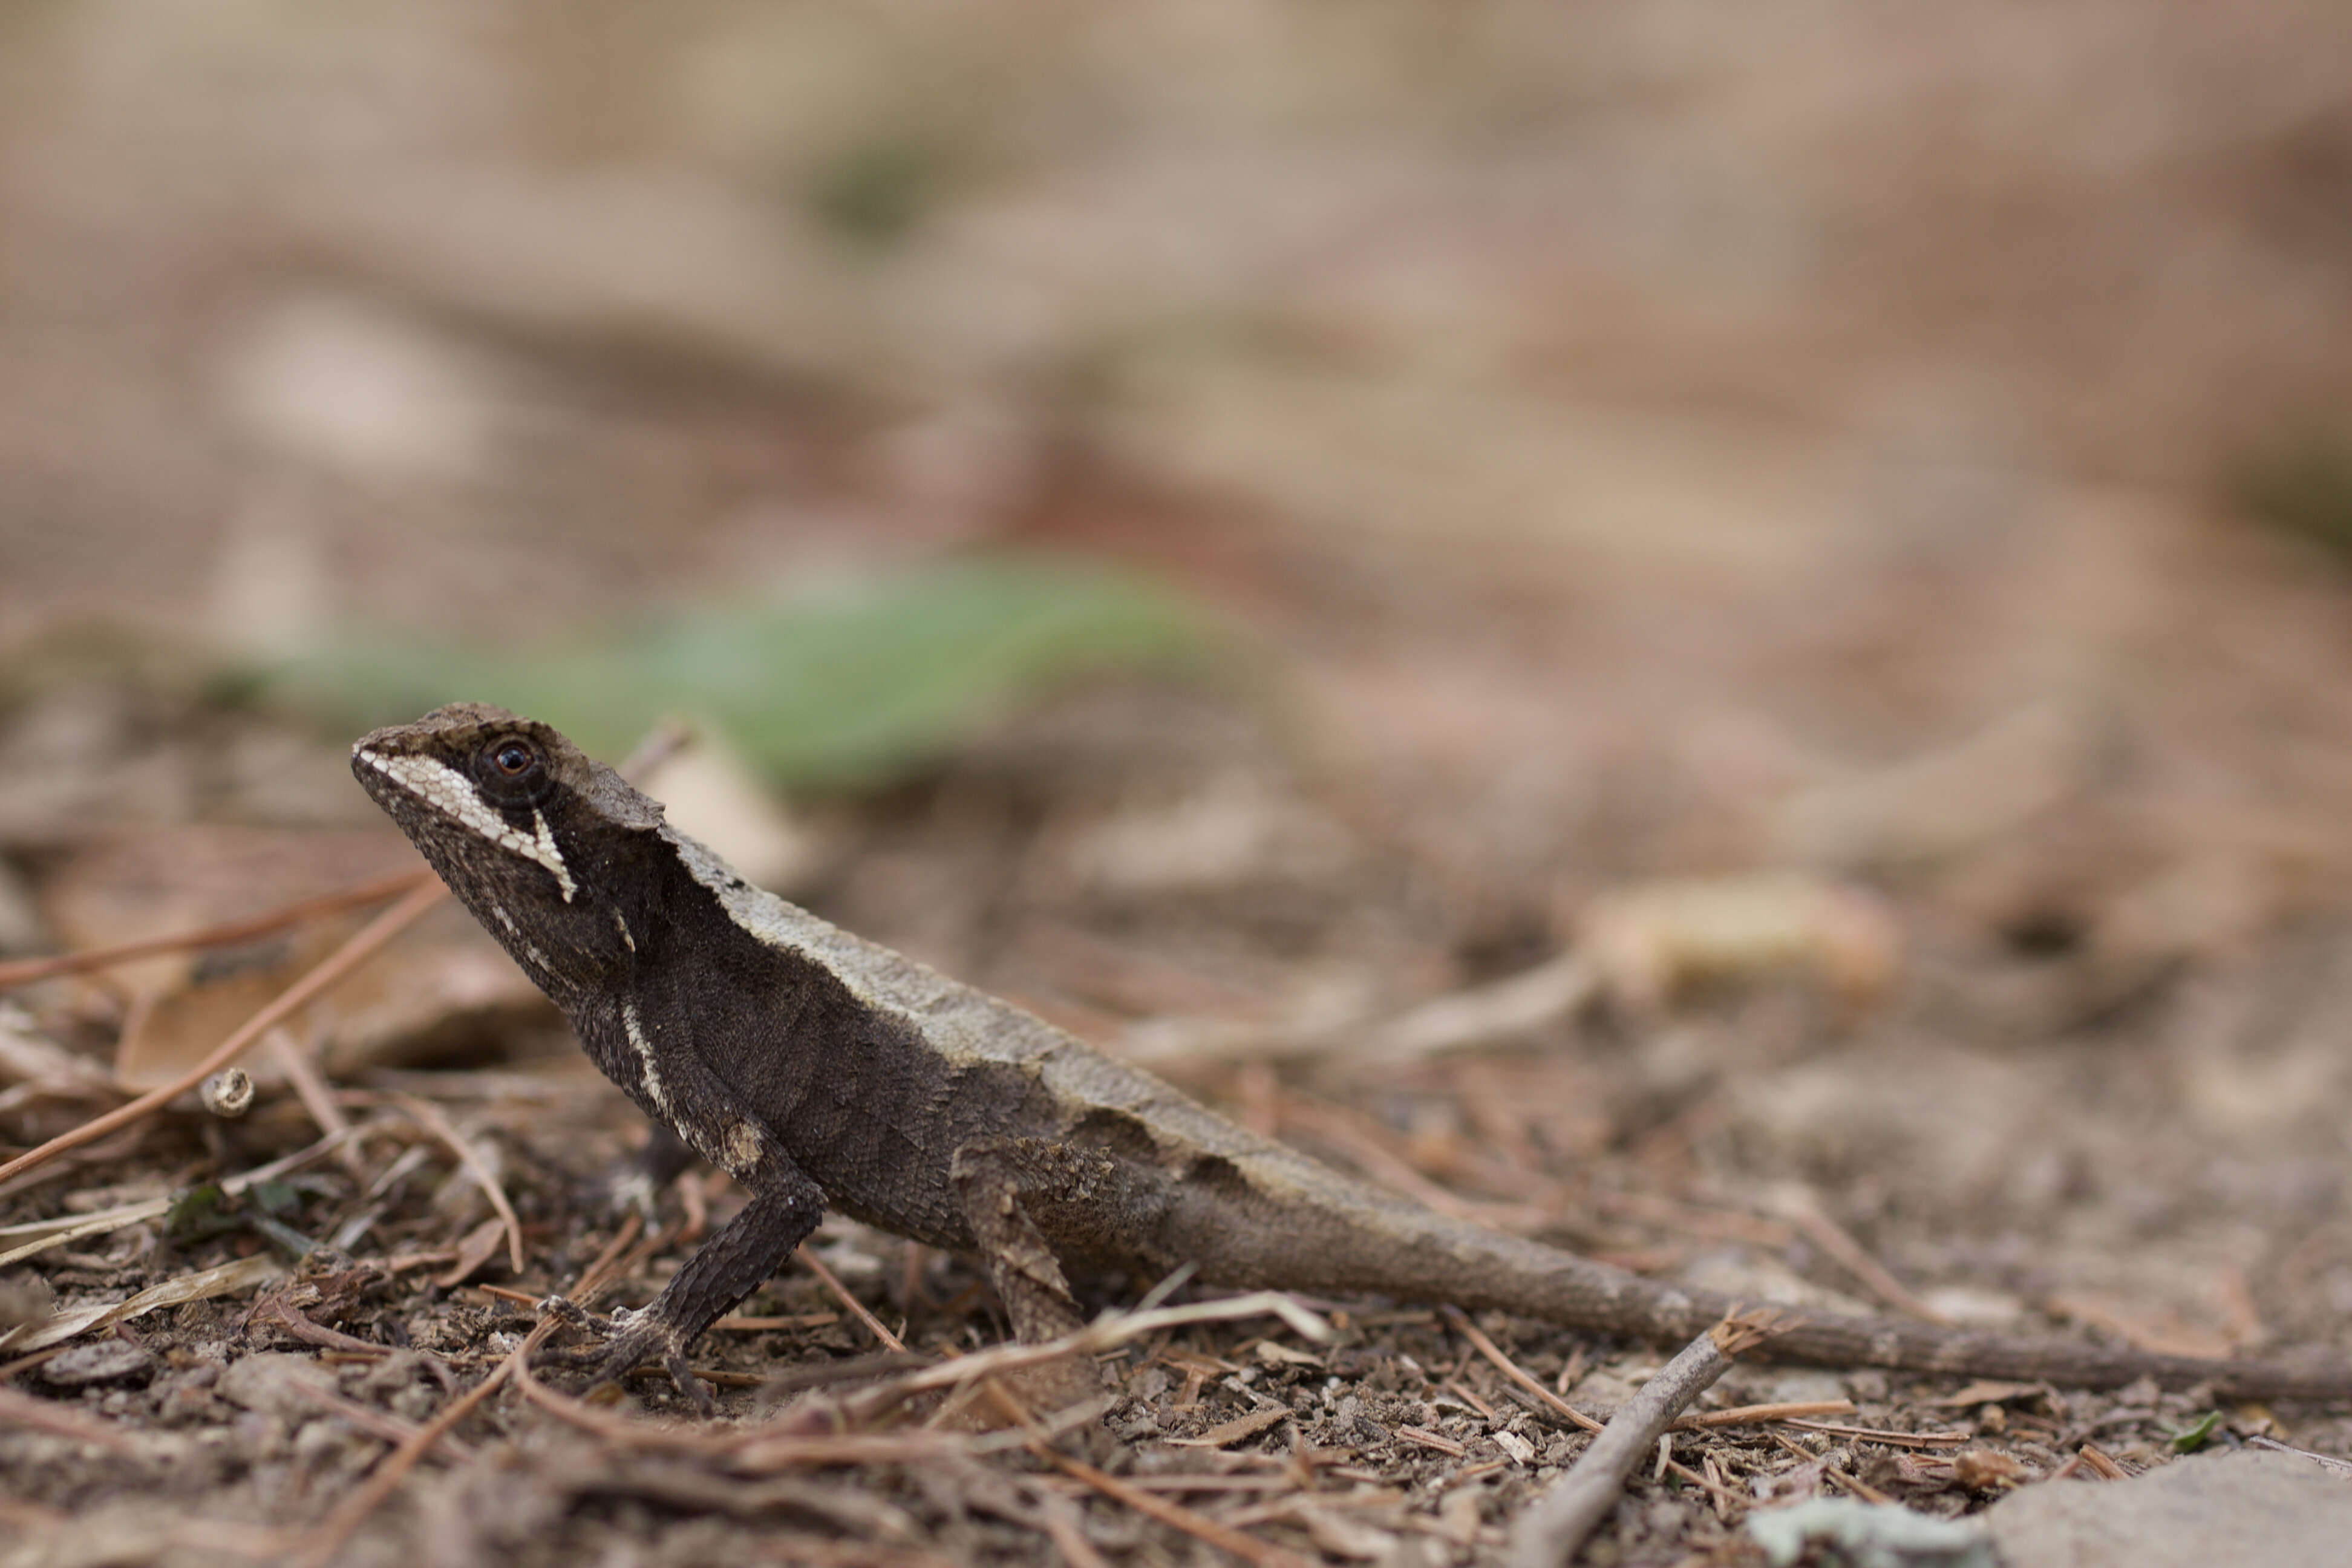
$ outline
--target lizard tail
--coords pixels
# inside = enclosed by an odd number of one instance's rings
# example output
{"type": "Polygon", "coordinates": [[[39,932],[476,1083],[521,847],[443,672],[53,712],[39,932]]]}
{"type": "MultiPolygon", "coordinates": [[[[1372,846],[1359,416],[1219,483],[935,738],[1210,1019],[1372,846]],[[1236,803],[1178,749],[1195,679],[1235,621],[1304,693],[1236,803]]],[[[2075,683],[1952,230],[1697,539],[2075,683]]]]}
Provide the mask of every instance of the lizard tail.
{"type": "MultiPolygon", "coordinates": [[[[2168,1388],[2208,1384],[2219,1398],[2352,1400],[2352,1362],[2339,1356],[2298,1361],[2170,1355],[2057,1336],[2030,1337],[1898,1319],[1793,1313],[1791,1325],[1759,1346],[1759,1356],[1832,1366],[1866,1366],[2103,1389],[2149,1377],[2168,1388]]],[[[1429,1279],[1432,1297],[1475,1308],[1494,1308],[1560,1324],[1679,1343],[1699,1335],[1735,1307],[1759,1305],[1647,1279],[1519,1238],[1470,1232],[1479,1245],[1469,1246],[1448,1230],[1437,1259],[1453,1269],[1448,1288],[1441,1272],[1429,1279]]]]}
{"type": "MultiPolygon", "coordinates": [[[[1269,1233],[1287,1239],[1258,1258],[1225,1232],[1223,1282],[1339,1293],[1362,1292],[1512,1312],[1568,1327],[1679,1344],[1696,1337],[1737,1307],[1764,1305],[1644,1278],[1549,1247],[1453,1219],[1373,1192],[1307,1163],[1265,1161],[1252,1173],[1279,1183],[1286,1201],[1320,1210],[1330,1227],[1324,1237],[1302,1237],[1296,1226],[1269,1233]]],[[[2168,1387],[2209,1384],[2219,1398],[2352,1401],[2352,1359],[2322,1354],[2307,1360],[2209,1358],[2161,1354],[2057,1336],[2024,1337],[1900,1319],[1803,1314],[1758,1349],[1758,1356],[1842,1367],[1866,1366],[2094,1388],[2117,1386],[2147,1376],[2168,1387]]]]}

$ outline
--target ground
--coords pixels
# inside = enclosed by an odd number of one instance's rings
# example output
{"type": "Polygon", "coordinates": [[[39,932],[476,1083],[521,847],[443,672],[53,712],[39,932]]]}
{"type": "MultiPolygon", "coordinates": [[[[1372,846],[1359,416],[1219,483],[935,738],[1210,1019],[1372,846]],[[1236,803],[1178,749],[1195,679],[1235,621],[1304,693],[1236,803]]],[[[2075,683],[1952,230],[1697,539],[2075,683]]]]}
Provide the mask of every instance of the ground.
{"type": "MultiPolygon", "coordinates": [[[[819,26],[721,4],[682,22],[477,32],[465,7],[246,37],[190,12],[163,43],[100,9],[29,9],[0,70],[0,955],[100,945],[242,916],[415,864],[343,772],[348,734],[274,700],[250,676],[362,622],[419,637],[541,637],[982,550],[1053,548],[1126,563],[1200,603],[1228,653],[1211,671],[1088,682],[978,723],[880,784],[787,798],[772,879],[819,912],[1033,1009],[1344,1168],[1496,1226],[1754,1300],[1916,1311],[2191,1352],[2347,1349],[2352,1266],[2342,1114],[2352,1036],[2352,579],[2342,555],[2342,27],[2282,5],[2261,28],[2179,7],[2168,33],[2093,5],[1916,33],[1837,8],[1735,39],[1647,19],[1343,30],[1280,6],[1107,34],[1061,24],[819,26]]],[[[464,919],[445,907],[255,1056],[256,1108],[225,1121],[193,1098],[0,1185],[0,1227],[118,1215],[7,1272],[13,1319],[209,1277],[226,1288],[0,1361],[0,1563],[214,1563],[312,1550],[356,1519],[341,1563],[1475,1561],[1586,1439],[1470,1338],[1573,1405],[1605,1413],[1671,1352],[1401,1301],[1316,1302],[1327,1344],[1264,1316],[1164,1330],[1104,1358],[1108,1406],[1037,1446],[918,1398],[836,1439],[805,1432],[888,1375],[877,1332],[798,1263],[698,1351],[720,1400],[715,1426],[650,1376],[615,1410],[505,1384],[362,1518],[368,1479],[604,1258],[602,1306],[642,1303],[740,1195],[704,1172],[632,1218],[608,1178],[644,1128],[464,919]],[[356,1134],[241,1198],[203,1188],[305,1148],[339,1118],[356,1134]],[[283,1276],[294,1237],[340,1252],[283,1276]],[[520,1219],[518,1268],[488,1187],[520,1219]]],[[[1587,1563],[1752,1562],[1743,1515],[1813,1492],[1885,1498],[1937,1515],[2168,1462],[2179,1434],[2352,1455],[2343,1412],[2140,1388],[2089,1393],[1752,1363],[1706,1404],[1852,1401],[1852,1412],[1679,1434],[1585,1549],[1587,1563]]],[[[365,918],[347,911],[224,949],[16,988],[0,1025],[0,1154],[64,1131],[204,1052],[365,918]]],[[[967,1265],[835,1220],[814,1254],[918,1357],[995,1345],[1003,1324],[967,1265]]],[[[1099,1280],[1091,1304],[1129,1307],[1156,1281],[1099,1280]]]]}

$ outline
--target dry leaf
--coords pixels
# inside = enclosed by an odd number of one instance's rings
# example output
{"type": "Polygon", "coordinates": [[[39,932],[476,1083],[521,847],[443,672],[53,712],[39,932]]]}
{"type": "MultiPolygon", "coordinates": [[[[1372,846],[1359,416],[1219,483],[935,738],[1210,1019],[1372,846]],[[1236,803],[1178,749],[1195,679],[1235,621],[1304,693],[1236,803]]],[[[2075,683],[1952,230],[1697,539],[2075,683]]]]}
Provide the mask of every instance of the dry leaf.
{"type": "Polygon", "coordinates": [[[0,1348],[19,1355],[142,1315],[160,1308],[236,1293],[260,1285],[285,1273],[285,1265],[272,1254],[265,1253],[162,1282],[118,1303],[74,1309],[52,1317],[47,1322],[17,1336],[0,1339],[0,1348]]]}
{"type": "Polygon", "coordinates": [[[1967,1449],[1955,1454],[1950,1460],[1955,1479],[1969,1489],[1978,1491],[2015,1487],[2030,1479],[2030,1472],[2023,1463],[2009,1454],[1989,1449],[1967,1449]]]}
{"type": "Polygon", "coordinates": [[[434,1283],[443,1289],[452,1289],[467,1281],[499,1251],[505,1236],[505,1225],[502,1216],[493,1215],[474,1227],[457,1243],[456,1262],[452,1268],[434,1279],[434,1283]]]}
{"type": "Polygon", "coordinates": [[[1172,1446],[1221,1448],[1261,1433],[1288,1418],[1292,1413],[1285,1407],[1269,1406],[1222,1424],[1195,1437],[1169,1439],[1172,1446]]]}
{"type": "Polygon", "coordinates": [[[1706,984],[1748,984],[1784,976],[1820,984],[1853,1005],[1865,1005],[1883,995],[1894,981],[1900,956],[1900,935],[1884,906],[1858,889],[1792,873],[1645,882],[1603,894],[1591,901],[1578,917],[1584,946],[1612,998],[1637,1011],[1654,1011],[1689,986],[1706,984]]]}

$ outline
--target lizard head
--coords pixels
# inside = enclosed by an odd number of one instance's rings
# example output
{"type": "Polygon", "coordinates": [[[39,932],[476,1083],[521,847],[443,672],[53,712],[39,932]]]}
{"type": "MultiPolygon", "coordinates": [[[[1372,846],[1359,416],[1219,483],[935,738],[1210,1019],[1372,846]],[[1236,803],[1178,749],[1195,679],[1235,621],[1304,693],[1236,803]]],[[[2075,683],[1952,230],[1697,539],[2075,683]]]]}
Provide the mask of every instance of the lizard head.
{"type": "Polygon", "coordinates": [[[352,773],[476,917],[551,995],[593,984],[628,964],[635,952],[623,895],[661,826],[661,808],[550,727],[488,705],[461,702],[438,709],[412,723],[376,730],[354,744],[352,773]]]}

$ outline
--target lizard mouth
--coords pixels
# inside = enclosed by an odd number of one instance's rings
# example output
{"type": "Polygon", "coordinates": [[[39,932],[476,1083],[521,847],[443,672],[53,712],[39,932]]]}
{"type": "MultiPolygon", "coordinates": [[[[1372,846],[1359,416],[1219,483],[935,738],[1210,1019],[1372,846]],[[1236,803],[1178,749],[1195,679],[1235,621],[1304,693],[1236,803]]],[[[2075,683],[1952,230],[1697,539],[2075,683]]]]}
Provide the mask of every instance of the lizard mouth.
{"type": "Polygon", "coordinates": [[[518,822],[522,806],[496,805],[473,777],[436,757],[384,748],[372,736],[353,748],[352,768],[362,785],[396,821],[415,816],[420,804],[425,818],[503,853],[536,863],[553,876],[565,902],[572,902],[579,889],[550,827],[544,810],[530,805],[527,825],[518,822]]]}

